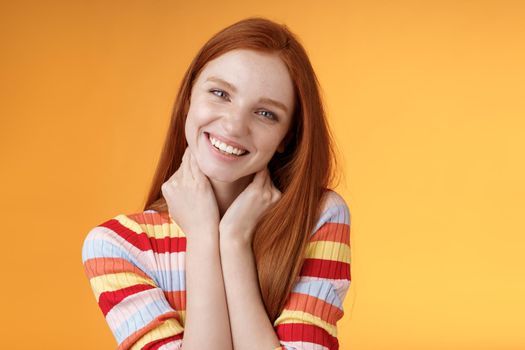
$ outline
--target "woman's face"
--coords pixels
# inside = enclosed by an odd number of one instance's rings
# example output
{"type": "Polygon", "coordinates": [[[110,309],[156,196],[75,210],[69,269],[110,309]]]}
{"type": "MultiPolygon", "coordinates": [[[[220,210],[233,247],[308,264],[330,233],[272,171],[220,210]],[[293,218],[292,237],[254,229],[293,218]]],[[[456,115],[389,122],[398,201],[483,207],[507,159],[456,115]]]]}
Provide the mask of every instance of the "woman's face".
{"type": "Polygon", "coordinates": [[[284,63],[277,55],[242,49],[237,49],[228,52],[208,62],[201,71],[192,88],[189,109],[185,126],[185,134],[191,152],[195,156],[199,166],[205,175],[217,181],[232,182],[263,169],[271,159],[275,152],[284,150],[283,140],[290,126],[293,113],[294,99],[293,83],[284,63]],[[226,147],[226,151],[238,153],[245,152],[241,155],[224,154],[213,145],[218,139],[225,144],[218,147],[231,146],[238,148],[226,147]]]}

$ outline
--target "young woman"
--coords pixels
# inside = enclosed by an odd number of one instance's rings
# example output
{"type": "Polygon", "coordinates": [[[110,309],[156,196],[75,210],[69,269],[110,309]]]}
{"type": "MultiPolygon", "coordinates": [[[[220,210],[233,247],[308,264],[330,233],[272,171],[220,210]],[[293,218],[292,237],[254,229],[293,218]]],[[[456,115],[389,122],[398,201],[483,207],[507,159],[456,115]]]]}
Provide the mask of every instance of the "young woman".
{"type": "Polygon", "coordinates": [[[315,74],[303,47],[287,27],[263,18],[248,18],[227,27],[212,37],[197,54],[183,78],[174,108],[164,147],[143,212],[117,215],[92,229],[85,239],[82,252],[85,269],[98,303],[118,343],[118,349],[304,349],[339,349],[336,322],[343,316],[343,302],[350,285],[350,212],[342,197],[328,187],[333,180],[335,157],[315,74]]]}

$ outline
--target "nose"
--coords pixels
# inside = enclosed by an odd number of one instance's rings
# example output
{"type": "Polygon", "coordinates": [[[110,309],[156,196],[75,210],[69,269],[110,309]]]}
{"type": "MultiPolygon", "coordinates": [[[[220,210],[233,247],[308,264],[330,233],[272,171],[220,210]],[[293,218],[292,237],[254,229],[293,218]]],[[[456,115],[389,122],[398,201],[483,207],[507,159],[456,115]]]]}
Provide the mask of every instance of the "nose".
{"type": "Polygon", "coordinates": [[[249,119],[246,112],[239,109],[235,109],[228,112],[221,118],[221,122],[223,130],[231,136],[237,137],[241,137],[247,134],[249,129],[249,119]]]}

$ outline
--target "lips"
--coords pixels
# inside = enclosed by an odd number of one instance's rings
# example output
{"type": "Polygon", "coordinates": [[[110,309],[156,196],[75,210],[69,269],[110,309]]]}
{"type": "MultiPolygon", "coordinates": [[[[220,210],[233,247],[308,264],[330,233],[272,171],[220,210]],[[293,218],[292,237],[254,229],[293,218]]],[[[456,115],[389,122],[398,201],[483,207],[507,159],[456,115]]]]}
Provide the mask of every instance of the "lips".
{"type": "Polygon", "coordinates": [[[215,147],[212,143],[209,137],[209,134],[203,131],[202,136],[206,138],[205,139],[204,141],[211,152],[211,153],[217,160],[224,161],[231,164],[233,162],[239,161],[245,157],[249,152],[245,152],[245,153],[239,156],[225,152],[215,147]]]}
{"type": "Polygon", "coordinates": [[[234,147],[243,151],[247,151],[243,154],[248,154],[249,152],[246,147],[243,146],[237,143],[222,136],[216,134],[212,134],[208,132],[205,132],[205,133],[208,138],[208,140],[210,136],[228,145],[230,145],[234,147]]]}

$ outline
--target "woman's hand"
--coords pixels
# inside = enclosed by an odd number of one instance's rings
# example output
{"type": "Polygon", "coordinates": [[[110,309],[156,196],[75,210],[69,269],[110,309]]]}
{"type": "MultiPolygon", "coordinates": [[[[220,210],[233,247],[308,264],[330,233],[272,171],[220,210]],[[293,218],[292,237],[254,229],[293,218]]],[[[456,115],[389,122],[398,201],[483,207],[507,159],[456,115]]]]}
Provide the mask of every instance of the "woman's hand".
{"type": "Polygon", "coordinates": [[[236,198],[224,214],[219,225],[219,229],[221,241],[228,241],[244,245],[251,246],[253,235],[257,224],[259,220],[269,207],[270,207],[281,198],[281,192],[274,186],[269,174],[267,167],[255,174],[253,180],[236,198]]]}
{"type": "Polygon", "coordinates": [[[218,235],[219,216],[219,212],[215,196],[209,180],[200,169],[188,146],[184,153],[181,164],[177,171],[162,185],[161,190],[168,206],[169,213],[175,222],[182,229],[188,240],[193,235],[218,235]]]}

